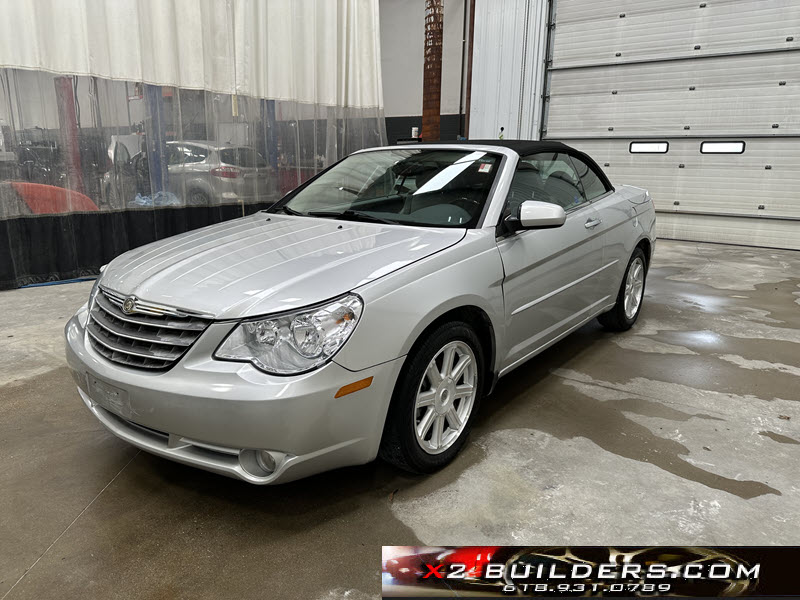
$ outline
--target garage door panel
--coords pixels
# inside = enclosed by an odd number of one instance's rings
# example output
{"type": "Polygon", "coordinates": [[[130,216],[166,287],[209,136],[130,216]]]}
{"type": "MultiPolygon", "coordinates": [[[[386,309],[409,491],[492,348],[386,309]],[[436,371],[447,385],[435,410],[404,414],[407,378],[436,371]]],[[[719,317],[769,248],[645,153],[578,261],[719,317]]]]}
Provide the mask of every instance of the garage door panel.
{"type": "Polygon", "coordinates": [[[661,134],[672,136],[709,134],[800,134],[800,82],[796,75],[800,70],[800,52],[743,56],[556,71],[551,76],[547,133],[549,137],[597,136],[611,137],[661,134]]]}
{"type": "MultiPolygon", "coordinates": [[[[775,167],[796,168],[800,163],[800,139],[792,138],[776,138],[744,139],[746,144],[744,154],[700,154],[700,145],[704,139],[673,139],[666,137],[660,138],[669,142],[668,152],[663,154],[632,154],[629,147],[631,142],[636,140],[629,138],[623,138],[612,140],[577,140],[570,143],[594,156],[599,163],[608,162],[623,162],[628,161],[632,164],[650,164],[664,162],[676,163],[694,161],[710,166],[732,165],[742,167],[755,164],[763,166],[769,164],[775,167]]],[[[800,185],[800,169],[796,169],[798,181],[800,185]]]]}
{"type": "Polygon", "coordinates": [[[800,250],[800,238],[797,228],[799,223],[792,221],[784,221],[769,219],[746,219],[729,217],[668,214],[659,214],[657,222],[657,236],[665,238],[707,242],[758,246],[787,249],[800,250]]]}
{"type": "MultiPolygon", "coordinates": [[[[667,0],[596,0],[592,1],[582,0],[558,0],[557,5],[559,22],[563,23],[587,21],[595,21],[612,17],[618,18],[619,13],[643,15],[653,13],[662,13],[666,11],[676,12],[692,8],[698,8],[699,0],[675,0],[671,2],[667,0]]],[[[716,5],[741,3],[741,0],[715,0],[716,5]]]]}
{"type": "MultiPolygon", "coordinates": [[[[593,156],[603,168],[615,185],[628,184],[644,187],[649,190],[659,211],[689,211],[800,218],[800,148],[800,139],[765,139],[747,140],[744,154],[720,155],[700,154],[700,139],[687,140],[671,140],[667,154],[630,154],[629,149],[630,140],[588,141],[576,141],[573,145],[593,156]]],[[[800,237],[800,222],[794,223],[800,237]]]]}
{"type": "Polygon", "coordinates": [[[556,96],[571,95],[609,94],[615,89],[620,94],[634,92],[656,90],[686,90],[693,85],[699,89],[766,88],[778,85],[780,81],[786,81],[787,88],[800,85],[796,76],[800,67],[800,52],[782,52],[776,53],[744,55],[733,57],[694,58],[678,61],[624,65],[608,65],[582,69],[557,70],[552,73],[553,92],[556,96]]]}
{"type": "Polygon", "coordinates": [[[548,68],[543,134],[546,139],[564,139],[595,157],[615,184],[627,183],[650,189],[659,214],[659,234],[667,237],[800,249],[800,77],[800,1],[786,0],[552,0],[555,10],[551,62],[548,68]],[[701,154],[702,141],[745,141],[743,154],[701,154]],[[630,154],[628,145],[632,140],[669,142],[666,154],[630,154]]]}
{"type": "Polygon", "coordinates": [[[663,10],[657,10],[655,4],[651,5],[651,12],[639,13],[635,5],[620,18],[621,11],[615,10],[604,18],[596,17],[575,21],[561,20],[567,0],[559,0],[556,5],[556,31],[553,54],[553,67],[557,68],[671,58],[792,48],[800,48],[800,37],[796,34],[800,23],[800,4],[792,0],[763,0],[756,2],[724,3],[710,3],[703,9],[699,3],[677,7],[668,0],[662,2],[663,10]]]}
{"type": "Polygon", "coordinates": [[[557,98],[551,96],[547,132],[552,137],[601,136],[631,136],[660,134],[673,136],[686,135],[724,135],[733,131],[740,135],[800,134],[800,104],[789,91],[766,97],[764,91],[743,89],[734,94],[721,90],[686,92],[654,92],[619,95],[610,100],[591,96],[564,96],[557,98]],[[778,132],[772,125],[778,125],[778,132]]]}
{"type": "MultiPolygon", "coordinates": [[[[707,212],[719,214],[733,214],[800,218],[800,211],[797,204],[788,199],[792,192],[791,185],[787,180],[763,179],[761,186],[753,180],[742,177],[733,181],[721,173],[715,178],[703,173],[692,173],[688,171],[677,173],[665,169],[661,174],[655,173],[649,176],[646,182],[641,182],[641,174],[634,170],[626,171],[621,168],[615,176],[621,182],[635,182],[649,190],[654,198],[657,209],[679,212],[707,212]],[[680,205],[673,205],[677,201],[680,205]]],[[[800,223],[796,224],[800,235],[800,223]]]]}

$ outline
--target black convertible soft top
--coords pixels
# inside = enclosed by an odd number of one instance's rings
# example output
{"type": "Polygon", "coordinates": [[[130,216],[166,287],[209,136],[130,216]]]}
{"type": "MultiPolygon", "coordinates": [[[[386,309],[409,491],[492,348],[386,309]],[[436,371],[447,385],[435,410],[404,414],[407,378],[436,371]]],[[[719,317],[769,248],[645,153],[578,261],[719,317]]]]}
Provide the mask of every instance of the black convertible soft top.
{"type": "Polygon", "coordinates": [[[561,142],[545,140],[546,141],[490,139],[477,139],[475,140],[464,140],[445,142],[430,142],[431,144],[439,143],[494,146],[507,148],[522,156],[544,152],[563,152],[579,158],[592,168],[601,178],[609,190],[614,190],[613,186],[605,173],[590,156],[561,142]]]}
{"type": "Polygon", "coordinates": [[[445,142],[429,142],[432,143],[443,143],[468,144],[504,147],[512,150],[522,156],[542,152],[577,152],[576,150],[558,141],[544,141],[491,139],[473,139],[469,140],[464,140],[445,142]]]}

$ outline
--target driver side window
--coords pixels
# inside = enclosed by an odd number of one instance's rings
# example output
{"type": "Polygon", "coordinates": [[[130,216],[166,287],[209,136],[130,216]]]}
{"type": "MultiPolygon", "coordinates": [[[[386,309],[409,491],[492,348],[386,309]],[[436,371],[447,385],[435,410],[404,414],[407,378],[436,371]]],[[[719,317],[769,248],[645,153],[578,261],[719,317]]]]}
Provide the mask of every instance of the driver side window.
{"type": "Polygon", "coordinates": [[[587,201],[581,187],[580,179],[568,154],[547,152],[525,156],[520,159],[508,195],[506,207],[503,213],[503,219],[516,213],[520,204],[525,201],[532,200],[557,204],[567,210],[580,206],[587,201]]]}

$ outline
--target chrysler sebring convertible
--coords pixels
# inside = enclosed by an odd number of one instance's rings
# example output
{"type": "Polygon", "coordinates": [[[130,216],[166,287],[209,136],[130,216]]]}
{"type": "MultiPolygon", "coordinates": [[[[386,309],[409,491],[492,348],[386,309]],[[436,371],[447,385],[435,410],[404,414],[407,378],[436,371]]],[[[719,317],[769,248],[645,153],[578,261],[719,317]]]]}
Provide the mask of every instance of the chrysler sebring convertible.
{"type": "Polygon", "coordinates": [[[88,301],[66,325],[67,357],[82,400],[97,419],[115,435],[144,450],[172,460],[258,484],[284,482],[337,467],[367,463],[378,457],[414,473],[429,473],[447,464],[463,447],[481,402],[501,378],[595,317],[607,330],[629,330],[641,311],[645,281],[655,243],[655,211],[647,190],[624,185],[615,188],[591,157],[558,142],[494,141],[405,145],[365,150],[352,154],[290,193],[266,211],[162,240],[120,255],[102,270],[88,301]]]}

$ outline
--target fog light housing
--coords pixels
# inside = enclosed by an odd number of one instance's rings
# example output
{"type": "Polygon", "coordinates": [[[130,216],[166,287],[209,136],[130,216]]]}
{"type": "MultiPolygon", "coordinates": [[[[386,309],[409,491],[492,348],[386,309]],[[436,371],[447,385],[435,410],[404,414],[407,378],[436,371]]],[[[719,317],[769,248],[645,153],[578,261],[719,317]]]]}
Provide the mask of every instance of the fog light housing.
{"type": "Polygon", "coordinates": [[[259,466],[261,468],[269,474],[274,472],[277,466],[276,460],[269,451],[265,450],[260,450],[256,452],[256,459],[259,466]]]}
{"type": "Polygon", "coordinates": [[[286,459],[288,455],[282,452],[258,449],[243,449],[239,455],[239,462],[242,469],[247,473],[257,478],[264,479],[271,478],[279,470],[286,459]]]}

